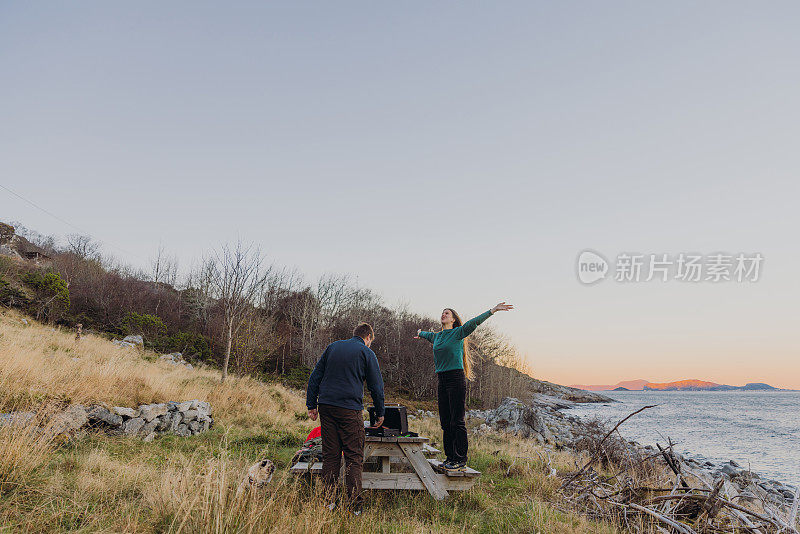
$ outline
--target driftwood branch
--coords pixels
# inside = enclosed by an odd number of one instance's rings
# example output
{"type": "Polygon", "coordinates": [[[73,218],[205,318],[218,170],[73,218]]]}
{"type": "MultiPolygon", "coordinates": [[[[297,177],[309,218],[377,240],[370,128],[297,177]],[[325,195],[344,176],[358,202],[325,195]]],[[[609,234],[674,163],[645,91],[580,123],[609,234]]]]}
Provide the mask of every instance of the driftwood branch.
{"type": "Polygon", "coordinates": [[[575,463],[575,471],[563,476],[564,480],[559,490],[567,506],[591,518],[615,523],[624,531],[690,534],[744,533],[763,534],[799,534],[797,523],[800,504],[800,489],[791,504],[775,504],[765,497],[759,498],[757,488],[751,489],[755,497],[739,500],[744,487],[734,482],[735,492],[729,495],[725,478],[719,478],[713,482],[702,477],[673,452],[673,442],[669,438],[667,447],[658,446],[658,452],[652,455],[631,451],[635,455],[630,459],[627,450],[613,468],[612,475],[605,475],[594,467],[606,454],[611,461],[610,444],[603,445],[622,423],[651,406],[646,406],[632,413],[617,423],[611,431],[596,439],[589,461],[585,464],[575,463]]]}
{"type": "Polygon", "coordinates": [[[602,451],[602,445],[607,439],[611,435],[627,420],[647,409],[654,407],[658,405],[647,405],[630,414],[620,421],[601,439],[597,445],[597,450],[590,460],[582,468],[563,483],[561,487],[562,489],[566,487],[585,472],[590,466],[596,462],[602,451]]]}
{"type": "Polygon", "coordinates": [[[673,528],[683,534],[697,534],[694,530],[687,526],[667,517],[666,516],[646,507],[632,503],[624,504],[613,501],[608,501],[615,505],[621,506],[624,508],[630,508],[646,514],[673,528]]]}

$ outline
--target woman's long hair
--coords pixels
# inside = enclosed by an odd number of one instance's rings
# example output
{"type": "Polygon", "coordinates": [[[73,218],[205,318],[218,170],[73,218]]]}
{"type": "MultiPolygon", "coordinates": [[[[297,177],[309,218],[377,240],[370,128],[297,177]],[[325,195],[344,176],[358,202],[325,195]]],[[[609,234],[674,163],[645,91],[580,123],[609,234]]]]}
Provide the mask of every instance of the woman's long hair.
{"type": "MultiPolygon", "coordinates": [[[[472,373],[472,361],[469,349],[470,342],[467,337],[462,340],[463,344],[463,366],[465,375],[467,379],[471,380],[473,376],[472,373]]],[[[463,322],[457,312],[451,308],[447,308],[451,313],[454,319],[453,328],[462,326],[463,322]]]]}

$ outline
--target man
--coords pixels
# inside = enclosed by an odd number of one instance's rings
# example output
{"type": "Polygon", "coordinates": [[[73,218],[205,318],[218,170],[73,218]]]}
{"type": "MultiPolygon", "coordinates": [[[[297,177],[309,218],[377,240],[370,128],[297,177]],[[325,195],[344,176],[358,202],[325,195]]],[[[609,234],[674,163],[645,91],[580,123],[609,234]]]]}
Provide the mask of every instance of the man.
{"type": "Polygon", "coordinates": [[[362,473],[365,436],[363,421],[363,383],[365,379],[376,409],[377,427],[384,422],[384,400],[383,383],[377,358],[373,351],[369,348],[374,338],[374,331],[368,323],[361,323],[355,328],[351,339],[337,341],[329,345],[317,363],[309,379],[307,391],[307,405],[309,417],[314,421],[319,414],[321,425],[323,466],[322,471],[322,481],[333,497],[329,507],[332,511],[336,505],[336,488],[341,465],[341,454],[345,456],[345,479],[348,497],[354,513],[358,515],[361,509],[362,473]]]}

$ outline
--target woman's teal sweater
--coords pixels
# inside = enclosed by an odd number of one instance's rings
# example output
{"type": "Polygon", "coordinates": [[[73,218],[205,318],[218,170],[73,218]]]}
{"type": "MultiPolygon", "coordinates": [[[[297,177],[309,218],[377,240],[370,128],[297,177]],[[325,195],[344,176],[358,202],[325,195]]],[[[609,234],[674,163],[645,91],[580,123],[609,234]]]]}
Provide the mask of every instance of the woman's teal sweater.
{"type": "Polygon", "coordinates": [[[489,310],[466,322],[461,326],[439,332],[433,332],[421,331],[418,336],[431,342],[433,346],[435,369],[437,373],[447,371],[458,369],[463,369],[464,344],[463,339],[469,335],[493,313],[489,310]]]}

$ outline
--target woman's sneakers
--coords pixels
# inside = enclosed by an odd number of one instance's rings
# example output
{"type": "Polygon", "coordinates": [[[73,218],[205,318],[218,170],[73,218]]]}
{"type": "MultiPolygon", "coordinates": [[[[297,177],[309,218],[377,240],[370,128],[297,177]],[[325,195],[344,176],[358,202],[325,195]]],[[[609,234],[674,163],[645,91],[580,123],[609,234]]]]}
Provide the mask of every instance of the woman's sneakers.
{"type": "Polygon", "coordinates": [[[466,471],[466,461],[447,460],[441,464],[440,463],[440,468],[446,471],[466,471]]]}
{"type": "Polygon", "coordinates": [[[466,469],[466,461],[452,461],[449,468],[446,469],[449,471],[465,471],[466,469]]]}

